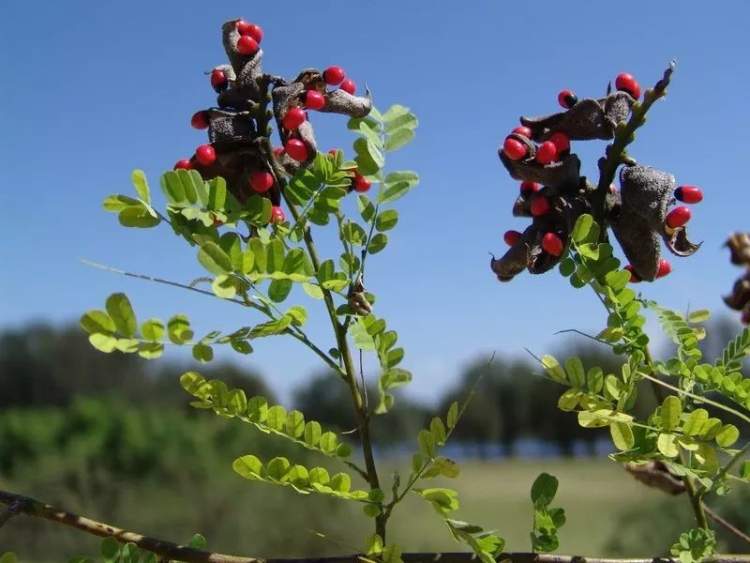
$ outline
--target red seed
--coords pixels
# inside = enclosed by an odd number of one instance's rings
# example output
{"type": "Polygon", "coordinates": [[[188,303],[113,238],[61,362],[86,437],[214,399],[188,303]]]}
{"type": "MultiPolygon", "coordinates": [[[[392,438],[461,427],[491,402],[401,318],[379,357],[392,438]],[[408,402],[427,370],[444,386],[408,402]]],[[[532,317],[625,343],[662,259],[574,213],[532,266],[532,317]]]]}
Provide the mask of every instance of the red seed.
{"type": "Polygon", "coordinates": [[[343,68],[339,66],[330,66],[323,71],[323,77],[326,83],[330,85],[337,85],[341,83],[345,78],[345,73],[343,68]]]}
{"type": "Polygon", "coordinates": [[[217,69],[213,69],[210,76],[210,81],[212,86],[216,91],[220,91],[226,88],[228,81],[226,75],[223,70],[217,69]]]}
{"type": "Polygon", "coordinates": [[[509,230],[504,233],[503,238],[505,243],[509,246],[513,246],[520,241],[522,237],[522,233],[514,230],[509,230]]]}
{"type": "Polygon", "coordinates": [[[556,132],[550,136],[549,141],[555,145],[558,154],[566,152],[570,150],[570,139],[565,133],[561,132],[556,132]]]}
{"type": "Polygon", "coordinates": [[[630,283],[637,283],[641,282],[641,278],[639,277],[635,271],[633,266],[629,264],[630,265],[626,265],[624,269],[630,272],[630,283]]]}
{"type": "Polygon", "coordinates": [[[271,223],[282,223],[286,221],[286,217],[283,209],[279,206],[272,206],[271,215],[271,223]]]}
{"type": "Polygon", "coordinates": [[[199,111],[194,114],[191,118],[191,127],[198,129],[206,129],[209,125],[209,121],[208,112],[204,111],[199,111]]]}
{"type": "Polygon", "coordinates": [[[638,83],[632,75],[628,73],[621,73],[617,75],[615,82],[615,87],[619,90],[628,92],[633,98],[638,99],[640,98],[641,91],[638,83]]]}
{"type": "Polygon", "coordinates": [[[671,273],[672,269],[671,265],[669,261],[665,259],[661,259],[659,263],[658,269],[657,271],[656,278],[660,278],[665,276],[671,273]]]}
{"type": "Polygon", "coordinates": [[[314,110],[318,110],[322,109],[325,105],[325,99],[324,95],[317,91],[313,90],[308,90],[305,95],[305,106],[310,109],[314,110]]]}
{"type": "Polygon", "coordinates": [[[272,187],[274,183],[274,179],[271,173],[267,171],[256,171],[251,174],[249,181],[250,185],[255,192],[264,193],[272,187]]]}
{"type": "Polygon", "coordinates": [[[335,157],[338,155],[339,149],[338,149],[333,148],[328,150],[328,154],[333,157],[335,157]]]}
{"type": "Polygon", "coordinates": [[[698,187],[690,185],[683,185],[685,186],[680,186],[675,190],[674,195],[677,200],[687,203],[694,204],[701,202],[703,199],[703,195],[702,190],[698,187]]]}
{"type": "Polygon", "coordinates": [[[560,106],[566,109],[570,108],[577,103],[578,100],[576,95],[570,90],[566,89],[559,92],[557,99],[560,106]]]}
{"type": "Polygon", "coordinates": [[[302,108],[298,107],[288,109],[282,120],[282,124],[284,128],[290,130],[294,130],[298,128],[301,124],[305,122],[306,118],[305,112],[302,108]]]}
{"type": "Polygon", "coordinates": [[[369,190],[371,186],[371,182],[359,173],[355,173],[354,179],[353,180],[353,184],[354,190],[361,193],[369,190]]]}
{"type": "Polygon", "coordinates": [[[339,87],[342,90],[352,95],[354,95],[356,91],[356,83],[352,80],[347,78],[342,81],[339,87]]]}
{"type": "Polygon", "coordinates": [[[681,206],[673,209],[666,217],[665,221],[668,227],[673,229],[676,228],[681,227],[689,221],[691,217],[691,212],[689,208],[685,206],[681,206]]]}
{"type": "Polygon", "coordinates": [[[216,158],[216,153],[214,147],[208,144],[205,144],[198,147],[195,152],[195,157],[199,164],[203,166],[210,166],[215,162],[216,158]]]}
{"type": "Polygon", "coordinates": [[[515,161],[519,160],[525,157],[527,153],[527,149],[526,145],[514,138],[509,137],[504,140],[503,151],[508,158],[515,161]]]}
{"type": "Polygon", "coordinates": [[[191,161],[188,159],[181,159],[176,162],[173,168],[175,170],[182,169],[189,170],[193,168],[192,165],[191,161]]]}
{"type": "Polygon", "coordinates": [[[741,315],[741,322],[746,325],[750,324],[750,307],[746,306],[741,315]]]}
{"type": "Polygon", "coordinates": [[[302,162],[307,160],[308,156],[308,151],[307,147],[304,142],[298,139],[292,139],[288,140],[285,145],[285,150],[288,155],[294,160],[302,162]]]}
{"type": "Polygon", "coordinates": [[[512,133],[520,135],[530,139],[532,138],[532,133],[531,129],[525,126],[519,126],[514,129],[513,129],[512,133]]]}
{"type": "Polygon", "coordinates": [[[538,163],[545,165],[550,163],[557,159],[558,150],[555,144],[551,141],[546,141],[538,147],[535,158],[538,163]]]}
{"type": "Polygon", "coordinates": [[[556,257],[561,255],[563,251],[564,245],[562,241],[558,235],[552,232],[548,232],[543,236],[542,241],[542,247],[544,251],[551,255],[556,257]]]}
{"type": "Polygon", "coordinates": [[[538,183],[530,181],[523,181],[520,185],[520,190],[522,195],[529,195],[537,192],[541,190],[542,186],[538,183]]]}
{"type": "Polygon", "coordinates": [[[275,147],[274,149],[273,147],[273,152],[274,156],[278,159],[279,158],[283,155],[285,151],[283,147],[275,147]]]}
{"type": "Polygon", "coordinates": [[[243,20],[239,20],[236,25],[236,28],[239,33],[244,36],[247,35],[251,37],[258,43],[262,42],[263,35],[263,31],[261,27],[255,24],[252,24],[243,20]]]}
{"type": "Polygon", "coordinates": [[[547,198],[541,195],[537,195],[532,198],[530,207],[531,213],[534,217],[542,216],[546,214],[550,211],[551,207],[547,198]]]}
{"type": "Polygon", "coordinates": [[[252,37],[248,35],[242,35],[237,42],[236,48],[239,53],[246,56],[254,55],[258,51],[259,47],[258,42],[252,37]]]}

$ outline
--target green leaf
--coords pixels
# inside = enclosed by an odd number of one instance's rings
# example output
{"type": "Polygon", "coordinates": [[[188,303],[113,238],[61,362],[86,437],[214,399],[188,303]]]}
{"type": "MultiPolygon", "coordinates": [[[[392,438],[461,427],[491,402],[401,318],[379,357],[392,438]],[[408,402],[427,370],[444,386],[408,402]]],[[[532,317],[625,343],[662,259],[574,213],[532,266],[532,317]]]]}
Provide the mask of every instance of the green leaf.
{"type": "Polygon", "coordinates": [[[127,337],[132,337],[136,334],[137,326],[136,317],[129,300],[124,293],[114,293],[107,298],[105,307],[108,313],[115,325],[119,333],[127,337]]]}
{"type": "Polygon", "coordinates": [[[141,169],[137,169],[132,172],[131,177],[133,183],[136,191],[141,200],[148,205],[151,205],[150,190],[144,173],[141,169]]]}
{"type": "Polygon", "coordinates": [[[200,247],[198,254],[198,261],[210,272],[216,275],[226,274],[232,272],[232,264],[230,258],[224,250],[217,244],[211,241],[205,241],[200,247]]]}
{"type": "Polygon", "coordinates": [[[202,363],[206,363],[210,362],[213,358],[213,351],[212,347],[206,344],[200,343],[196,343],[192,349],[192,354],[194,358],[198,361],[202,363]]]}
{"type": "Polygon", "coordinates": [[[375,225],[377,230],[382,231],[386,231],[391,229],[395,227],[398,221],[398,213],[395,209],[390,209],[382,212],[378,214],[375,225]]]}
{"type": "Polygon", "coordinates": [[[730,448],[738,439],[740,434],[738,428],[732,424],[724,424],[718,433],[715,438],[717,444],[723,448],[730,448]]]}
{"type": "Polygon", "coordinates": [[[89,336],[89,343],[96,349],[105,353],[111,353],[116,349],[117,343],[117,338],[107,334],[101,333],[94,333],[89,336]]]}
{"type": "Polygon", "coordinates": [[[428,489],[414,489],[416,493],[424,498],[431,503],[434,509],[441,515],[446,515],[458,509],[459,505],[458,495],[456,491],[446,488],[430,488],[428,489]]]}
{"type": "Polygon", "coordinates": [[[581,359],[576,356],[567,359],[565,363],[565,368],[567,375],[567,379],[574,388],[581,389],[586,386],[586,378],[584,368],[581,359]]]}
{"type": "Polygon", "coordinates": [[[130,207],[137,207],[143,204],[136,199],[120,194],[114,194],[105,198],[102,204],[105,211],[112,212],[118,212],[130,207]]]}
{"type": "Polygon", "coordinates": [[[672,395],[665,398],[662,404],[660,412],[661,420],[661,426],[665,431],[670,432],[678,427],[682,412],[682,401],[676,396],[672,395]]]}
{"type": "Polygon", "coordinates": [[[657,439],[657,448],[663,455],[669,458],[676,458],[679,454],[679,450],[677,446],[674,434],[668,433],[660,433],[657,439]]]}
{"type": "Polygon", "coordinates": [[[188,544],[188,546],[194,549],[205,550],[208,545],[207,539],[200,533],[195,533],[188,544]]]}
{"type": "Polygon", "coordinates": [[[323,299],[324,295],[322,289],[317,285],[309,283],[302,283],[302,287],[305,293],[309,296],[315,299],[323,299]]]}
{"type": "Polygon", "coordinates": [[[576,266],[572,258],[566,257],[560,262],[559,269],[560,273],[565,277],[567,277],[573,274],[575,270],[576,266]]]}
{"type": "Polygon", "coordinates": [[[367,249],[370,254],[375,254],[383,250],[387,244],[388,239],[386,235],[382,233],[375,233],[371,239],[367,249]]]}
{"type": "Polygon", "coordinates": [[[293,284],[292,280],[284,279],[276,279],[271,281],[268,290],[268,297],[273,301],[277,303],[283,302],[290,294],[293,284]]]}
{"type": "MultiPolygon", "coordinates": [[[[605,277],[605,280],[607,284],[613,291],[618,292],[624,289],[629,282],[631,274],[626,270],[620,270],[607,273],[605,277]]],[[[620,300],[621,305],[626,304],[621,301],[620,300]]]]}
{"type": "Polygon", "coordinates": [[[695,436],[700,435],[703,427],[708,419],[709,415],[707,409],[699,408],[691,412],[684,423],[683,430],[684,434],[688,436],[695,436]]]}
{"type": "Polygon", "coordinates": [[[161,219],[150,210],[146,205],[139,203],[139,204],[124,208],[119,212],[118,219],[121,225],[125,227],[136,228],[152,228],[160,223],[161,219]]]}
{"type": "Polygon", "coordinates": [[[244,478],[254,480],[261,479],[261,473],[263,469],[263,464],[255,455],[245,455],[235,460],[232,465],[234,471],[244,478]]]}
{"type": "Polygon", "coordinates": [[[541,359],[542,365],[550,378],[557,382],[567,384],[567,381],[565,373],[556,359],[550,355],[544,355],[541,359]]]}
{"type": "Polygon", "coordinates": [[[459,419],[460,412],[458,403],[455,400],[450,406],[446,418],[446,423],[449,429],[453,429],[456,425],[459,419]]]}
{"type": "Polygon", "coordinates": [[[624,451],[632,449],[635,443],[634,435],[630,424],[619,422],[614,422],[609,426],[612,440],[614,444],[619,450],[624,451]]]}
{"type": "Polygon", "coordinates": [[[706,309],[700,309],[702,310],[697,310],[690,313],[687,320],[691,323],[702,323],[710,319],[710,311],[706,309]]]}
{"type": "Polygon", "coordinates": [[[292,410],[287,413],[287,417],[285,431],[290,437],[299,438],[305,433],[305,422],[303,413],[297,410],[292,410]]]}
{"type": "Polygon", "coordinates": [[[100,310],[89,310],[80,318],[80,326],[89,334],[101,333],[110,334],[114,333],[117,330],[115,324],[111,317],[104,311],[100,310]]]}
{"type": "Polygon", "coordinates": [[[386,203],[398,200],[402,197],[418,184],[419,178],[415,172],[409,171],[396,171],[388,174],[381,186],[378,198],[378,203],[386,203]]]}
{"type": "Polygon", "coordinates": [[[141,331],[144,339],[155,342],[159,341],[163,338],[165,330],[164,323],[159,319],[154,318],[146,321],[142,324],[141,331]]]}
{"type": "Polygon", "coordinates": [[[175,315],[167,322],[167,330],[168,336],[171,342],[178,345],[183,345],[189,342],[193,337],[193,332],[190,328],[190,324],[188,318],[184,315],[175,315]]]}
{"type": "Polygon", "coordinates": [[[387,136],[384,147],[386,151],[395,151],[412,141],[415,136],[414,130],[403,127],[398,129],[397,129],[391,134],[387,136]]]}
{"type": "Polygon", "coordinates": [[[548,505],[552,502],[557,492],[559,483],[557,478],[547,473],[540,473],[532,485],[530,493],[531,499],[535,507],[540,507],[548,505]]]}
{"type": "Polygon", "coordinates": [[[390,133],[400,129],[408,129],[413,130],[418,126],[418,122],[416,116],[410,112],[409,108],[397,104],[392,106],[383,114],[382,119],[386,133],[390,133]]]}
{"type": "Polygon", "coordinates": [[[572,238],[575,243],[580,244],[585,242],[589,239],[594,221],[593,215],[588,214],[580,215],[575,224],[572,234],[572,238]]]}

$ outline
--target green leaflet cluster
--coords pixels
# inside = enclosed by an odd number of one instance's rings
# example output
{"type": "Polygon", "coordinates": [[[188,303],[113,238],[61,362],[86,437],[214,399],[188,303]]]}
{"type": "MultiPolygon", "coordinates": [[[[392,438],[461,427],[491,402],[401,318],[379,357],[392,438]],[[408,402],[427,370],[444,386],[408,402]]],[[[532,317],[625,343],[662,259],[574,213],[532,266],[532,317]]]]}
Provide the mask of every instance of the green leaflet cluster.
{"type": "Polygon", "coordinates": [[[354,346],[364,351],[372,351],[376,352],[382,371],[378,379],[378,387],[380,398],[378,405],[374,411],[379,414],[383,414],[391,408],[394,402],[393,390],[409,383],[413,375],[407,370],[396,367],[402,360],[404,356],[404,349],[400,347],[395,347],[398,337],[397,331],[386,330],[386,322],[372,314],[365,316],[358,317],[356,321],[349,325],[349,331],[353,338],[354,346]]]}
{"type": "Polygon", "coordinates": [[[80,318],[80,325],[89,335],[89,342],[98,350],[107,353],[118,351],[124,353],[136,353],[146,359],[156,359],[162,355],[166,344],[173,344],[179,346],[191,346],[193,357],[203,363],[211,361],[214,355],[213,346],[229,344],[234,351],[243,354],[250,354],[253,349],[250,343],[252,339],[284,333],[291,327],[303,326],[307,317],[305,309],[298,307],[293,307],[276,319],[250,327],[243,327],[226,335],[215,330],[196,340],[189,319],[183,314],[174,315],[165,322],[157,318],[151,318],[143,322],[139,327],[135,313],[127,296],[122,293],[115,293],[108,297],[105,304],[105,310],[89,310],[80,318]]]}
{"type": "MultiPolygon", "coordinates": [[[[747,444],[741,451],[732,448],[741,436],[737,426],[720,418],[720,414],[729,414],[749,422],[747,414],[717,402],[706,396],[708,392],[718,392],[747,409],[750,405],[750,383],[741,372],[742,363],[750,348],[750,336],[746,330],[731,342],[714,364],[704,363],[699,343],[707,336],[702,324],[710,317],[707,310],[698,310],[684,315],[639,297],[627,285],[631,273],[619,268],[620,264],[592,216],[584,214],[577,221],[572,232],[570,245],[560,263],[560,271],[575,288],[587,286],[592,288],[607,311],[607,326],[594,338],[625,358],[619,373],[606,373],[597,366],[584,366],[578,357],[567,358],[562,366],[553,356],[543,356],[540,361],[548,378],[568,388],[560,396],[558,406],[561,410],[576,412],[580,426],[588,428],[608,427],[616,451],[610,457],[616,461],[640,464],[656,460],[662,463],[674,478],[683,480],[694,499],[693,506],[700,506],[701,499],[710,492],[727,493],[727,478],[748,479],[750,464],[743,464],[737,476],[730,472],[748,450],[747,444]],[[646,320],[644,310],[654,311],[666,335],[677,345],[674,357],[661,361],[652,359],[648,346],[649,339],[643,330],[646,320]],[[633,414],[642,381],[649,381],[660,397],[660,404],[645,418],[639,419],[633,414]],[[718,409],[719,414],[709,412],[708,406],[718,409]]],[[[695,537],[686,534],[680,541],[679,558],[687,557],[688,545],[702,545],[707,526],[695,537]]],[[[695,517],[706,520],[698,511],[695,517]]]]}
{"type": "Polygon", "coordinates": [[[377,501],[371,498],[372,492],[351,488],[351,476],[342,472],[330,476],[327,470],[322,467],[307,468],[301,465],[291,463],[286,457],[276,457],[270,460],[265,464],[257,457],[253,455],[246,455],[236,459],[232,466],[235,472],[247,479],[291,488],[296,492],[304,495],[315,493],[333,496],[343,499],[368,503],[377,501]]]}
{"type": "Polygon", "coordinates": [[[533,552],[552,552],[559,548],[558,529],[564,525],[566,520],[565,512],[562,508],[550,506],[557,492],[559,483],[556,477],[542,472],[532,485],[530,494],[534,509],[533,525],[530,537],[533,552]]]}
{"type": "Polygon", "coordinates": [[[269,405],[266,397],[258,396],[248,398],[242,389],[231,389],[221,380],[208,380],[196,372],[187,372],[180,377],[182,388],[198,400],[191,402],[192,407],[212,410],[218,415],[228,418],[236,418],[253,426],[264,433],[269,433],[286,438],[301,446],[334,458],[348,458],[351,454],[351,447],[340,440],[337,434],[329,430],[325,430],[318,421],[306,421],[303,413],[297,410],[287,411],[282,405],[269,405]]]}

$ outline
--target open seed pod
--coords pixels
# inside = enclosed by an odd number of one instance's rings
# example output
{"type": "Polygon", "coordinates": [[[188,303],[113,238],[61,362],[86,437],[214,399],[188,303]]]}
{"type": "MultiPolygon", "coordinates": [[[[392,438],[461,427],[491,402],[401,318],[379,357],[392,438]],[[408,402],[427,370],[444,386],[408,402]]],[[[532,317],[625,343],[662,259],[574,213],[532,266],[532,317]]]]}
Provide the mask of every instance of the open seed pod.
{"type": "Polygon", "coordinates": [[[651,281],[655,278],[658,271],[661,253],[660,238],[664,241],[668,249],[673,253],[680,256],[689,256],[696,252],[700,246],[689,241],[685,226],[671,228],[665,223],[669,208],[674,204],[673,194],[676,184],[674,176],[651,167],[640,165],[623,166],[620,174],[621,188],[619,205],[614,207],[610,213],[610,222],[616,237],[635,272],[641,279],[651,281]]]}
{"type": "Polygon", "coordinates": [[[626,92],[616,91],[601,99],[584,99],[580,100],[568,110],[542,117],[520,117],[521,123],[532,131],[532,139],[538,142],[546,140],[555,132],[565,133],[571,140],[588,140],[595,139],[608,140],[614,137],[614,128],[618,123],[627,119],[631,107],[635,100],[626,92]]]}
{"type": "Polygon", "coordinates": [[[586,195],[588,189],[584,188],[579,194],[563,194],[553,188],[547,187],[534,196],[547,198],[551,208],[546,214],[535,217],[532,223],[523,233],[519,240],[501,257],[497,259],[493,256],[491,260],[491,268],[500,281],[509,281],[525,269],[534,274],[540,274],[550,270],[560,261],[563,251],[556,255],[545,252],[542,241],[546,233],[552,233],[558,237],[564,247],[568,245],[571,233],[576,221],[581,214],[590,212],[591,208],[586,195]]]}
{"type": "Polygon", "coordinates": [[[534,157],[536,149],[535,144],[522,135],[513,134],[509,136],[527,145],[527,157],[521,160],[511,160],[504,152],[502,146],[498,149],[498,155],[503,164],[514,179],[525,181],[532,181],[551,187],[578,186],[580,177],[580,161],[575,154],[568,154],[560,160],[544,165],[537,162],[534,157]]]}
{"type": "Polygon", "coordinates": [[[742,277],[736,280],[730,294],[723,297],[724,302],[731,308],[737,310],[742,311],[741,321],[746,324],[750,324],[750,233],[738,233],[731,234],[724,246],[729,247],[731,253],[730,258],[733,264],[746,267],[746,270],[742,277]]]}
{"type": "Polygon", "coordinates": [[[307,159],[302,162],[297,161],[286,155],[282,156],[281,162],[286,170],[292,174],[300,166],[310,163],[314,159],[317,149],[314,133],[311,123],[306,119],[295,131],[289,131],[283,127],[283,118],[287,111],[295,107],[304,107],[305,94],[309,90],[316,90],[324,96],[325,104],[319,111],[333,113],[345,114],[351,117],[364,117],[370,112],[372,105],[370,98],[366,97],[355,96],[339,89],[330,92],[326,92],[326,84],[321,72],[316,69],[305,69],[292,82],[274,86],[272,91],[273,107],[274,114],[283,144],[292,138],[300,139],[307,147],[307,159]]]}

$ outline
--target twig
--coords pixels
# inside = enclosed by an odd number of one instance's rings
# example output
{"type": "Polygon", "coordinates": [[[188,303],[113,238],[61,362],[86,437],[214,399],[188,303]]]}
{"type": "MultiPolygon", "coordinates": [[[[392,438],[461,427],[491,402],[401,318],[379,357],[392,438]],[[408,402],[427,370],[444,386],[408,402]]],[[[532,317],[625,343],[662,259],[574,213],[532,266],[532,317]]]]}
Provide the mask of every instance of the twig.
{"type": "MultiPolygon", "coordinates": [[[[186,284],[143,274],[130,272],[81,258],[82,263],[91,267],[114,273],[120,274],[125,276],[184,289],[215,298],[217,297],[212,291],[204,290],[193,285],[198,280],[194,280],[190,284],[186,284]]],[[[283,333],[291,336],[304,344],[318,356],[330,367],[339,374],[341,371],[337,363],[331,358],[319,347],[313,343],[301,329],[293,326],[283,331],[283,333]]],[[[222,300],[248,308],[256,309],[273,320],[277,320],[265,308],[251,301],[245,296],[244,300],[233,298],[221,298],[222,300]]],[[[200,280],[204,278],[197,278],[200,280]]]]}
{"type": "MultiPolygon", "coordinates": [[[[246,557],[205,551],[118,528],[112,525],[75,514],[22,495],[0,490],[0,503],[9,506],[19,506],[19,514],[45,519],[55,523],[74,528],[86,533],[101,537],[109,537],[123,543],[131,542],[140,548],[155,554],[165,559],[191,563],[359,563],[370,561],[366,556],[355,554],[324,558],[264,558],[246,557]]],[[[675,563],[672,558],[656,557],[620,559],[519,552],[501,553],[497,558],[498,561],[509,560],[515,563],[675,563]]],[[[478,563],[478,558],[474,553],[462,552],[447,552],[443,553],[404,553],[401,558],[407,563],[478,563]]],[[[750,563],[750,555],[721,554],[708,558],[705,562],[722,563],[750,563]]]]}
{"type": "Polygon", "coordinates": [[[715,522],[737,537],[750,544],[750,536],[749,536],[737,528],[732,524],[719,515],[710,508],[704,504],[703,507],[707,515],[715,522]]]}

